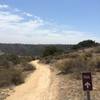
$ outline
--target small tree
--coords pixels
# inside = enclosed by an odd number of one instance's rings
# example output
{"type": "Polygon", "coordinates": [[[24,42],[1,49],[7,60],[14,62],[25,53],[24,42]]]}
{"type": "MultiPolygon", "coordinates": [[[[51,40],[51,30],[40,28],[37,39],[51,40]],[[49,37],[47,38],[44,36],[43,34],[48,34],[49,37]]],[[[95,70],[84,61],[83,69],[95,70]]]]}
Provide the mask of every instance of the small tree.
{"type": "Polygon", "coordinates": [[[59,50],[54,46],[49,46],[47,47],[46,47],[43,53],[43,57],[44,57],[56,54],[57,53],[61,51],[59,50]]]}

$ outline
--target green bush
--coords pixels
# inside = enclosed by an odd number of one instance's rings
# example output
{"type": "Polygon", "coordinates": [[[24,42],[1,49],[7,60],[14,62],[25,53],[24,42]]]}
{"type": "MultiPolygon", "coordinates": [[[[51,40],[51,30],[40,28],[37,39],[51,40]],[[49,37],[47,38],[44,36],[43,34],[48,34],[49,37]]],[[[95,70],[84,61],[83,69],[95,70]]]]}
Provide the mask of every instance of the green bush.
{"type": "Polygon", "coordinates": [[[14,69],[2,69],[4,70],[0,70],[0,87],[12,85],[17,85],[23,83],[24,81],[22,74],[22,72],[18,70],[14,69]]]}
{"type": "Polygon", "coordinates": [[[13,67],[12,66],[20,63],[20,60],[18,56],[14,55],[13,55],[3,54],[5,55],[1,55],[0,58],[0,66],[4,66],[2,67],[7,68],[13,67]]]}
{"type": "Polygon", "coordinates": [[[19,58],[21,63],[24,63],[29,62],[36,59],[34,58],[36,57],[28,56],[22,56],[20,57],[19,58]]]}
{"type": "Polygon", "coordinates": [[[98,45],[99,44],[92,40],[85,40],[81,42],[80,42],[76,45],[73,46],[72,49],[77,49],[86,48],[93,47],[98,45]]]}
{"type": "Polygon", "coordinates": [[[13,62],[13,64],[19,64],[20,62],[20,60],[18,56],[13,54],[9,54],[11,55],[7,55],[7,60],[13,62]]]}
{"type": "Polygon", "coordinates": [[[23,71],[31,71],[36,70],[36,67],[28,63],[23,63],[25,64],[22,64],[23,71]]]}
{"type": "Polygon", "coordinates": [[[63,52],[54,46],[49,46],[45,48],[43,53],[43,57],[44,57],[56,54],[61,52],[63,52]]]}
{"type": "Polygon", "coordinates": [[[26,74],[22,72],[27,71],[25,72],[29,71],[32,71],[36,69],[35,66],[30,65],[32,64],[26,63],[32,59],[32,57],[23,57],[23,58],[16,56],[18,55],[8,54],[3,54],[5,55],[1,55],[0,58],[0,87],[12,85],[18,85],[24,82],[24,76],[22,75],[26,74]]]}
{"type": "Polygon", "coordinates": [[[14,68],[11,72],[13,73],[11,73],[12,77],[11,80],[12,84],[18,85],[22,83],[24,83],[24,78],[22,72],[19,70],[14,70],[14,68]]]}

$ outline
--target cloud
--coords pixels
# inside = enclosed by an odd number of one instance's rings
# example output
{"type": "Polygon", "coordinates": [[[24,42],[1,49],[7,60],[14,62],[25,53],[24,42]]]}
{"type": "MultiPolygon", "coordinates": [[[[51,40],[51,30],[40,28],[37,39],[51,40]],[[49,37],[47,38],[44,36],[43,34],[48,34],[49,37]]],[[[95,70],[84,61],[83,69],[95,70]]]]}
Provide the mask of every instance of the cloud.
{"type": "Polygon", "coordinates": [[[32,17],[33,15],[29,13],[25,12],[23,14],[29,17],[32,17]]]}
{"type": "Polygon", "coordinates": [[[4,5],[0,4],[0,9],[10,8],[9,7],[9,6],[4,4],[2,4],[4,5]]]}
{"type": "Polygon", "coordinates": [[[12,13],[5,11],[7,12],[1,11],[0,12],[0,22],[1,22],[4,23],[2,22],[8,23],[10,24],[11,23],[21,22],[19,21],[23,20],[23,17],[20,16],[16,14],[12,14],[12,13]]]}
{"type": "Polygon", "coordinates": [[[17,9],[19,8],[14,8],[15,13],[16,12],[20,12],[22,10],[17,9]]]}
{"type": "MultiPolygon", "coordinates": [[[[20,43],[25,43],[38,44],[47,44],[45,43],[52,44],[67,44],[76,43],[82,40],[89,39],[98,40],[99,42],[99,38],[97,38],[95,34],[87,32],[82,32],[77,30],[73,30],[68,27],[68,25],[59,25],[54,22],[44,20],[41,18],[37,16],[35,16],[27,12],[19,10],[18,8],[14,8],[13,11],[12,11],[8,9],[4,10],[0,10],[0,42],[20,43]]],[[[7,8],[10,6],[6,5],[0,5],[1,8],[7,8]]]]}

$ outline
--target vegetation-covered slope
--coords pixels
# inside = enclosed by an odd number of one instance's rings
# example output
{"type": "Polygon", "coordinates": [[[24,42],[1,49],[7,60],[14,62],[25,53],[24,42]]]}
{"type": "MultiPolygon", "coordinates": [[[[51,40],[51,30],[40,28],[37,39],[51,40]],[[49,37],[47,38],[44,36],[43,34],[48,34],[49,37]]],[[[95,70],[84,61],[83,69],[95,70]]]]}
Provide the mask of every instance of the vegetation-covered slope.
{"type": "MultiPolygon", "coordinates": [[[[28,45],[24,44],[0,44],[0,50],[2,54],[3,52],[6,53],[15,54],[25,56],[25,55],[28,56],[41,56],[44,50],[47,46],[52,46],[50,45],[34,45],[26,44],[28,45]]],[[[54,46],[58,47],[57,48],[62,50],[65,51],[68,49],[69,49],[73,46],[71,45],[52,45],[54,46]]]]}

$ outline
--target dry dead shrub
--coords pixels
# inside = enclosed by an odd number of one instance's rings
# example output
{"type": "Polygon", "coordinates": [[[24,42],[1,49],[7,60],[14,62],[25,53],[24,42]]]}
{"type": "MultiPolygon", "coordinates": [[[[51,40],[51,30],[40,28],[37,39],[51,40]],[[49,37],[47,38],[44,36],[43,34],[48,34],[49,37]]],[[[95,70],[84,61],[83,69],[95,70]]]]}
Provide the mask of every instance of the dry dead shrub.
{"type": "Polygon", "coordinates": [[[29,63],[23,63],[22,65],[23,71],[32,71],[36,70],[36,67],[32,65],[29,63]]]}
{"type": "Polygon", "coordinates": [[[93,59],[93,61],[90,59],[86,59],[88,60],[84,59],[83,55],[82,57],[79,57],[75,59],[69,59],[61,60],[57,61],[55,65],[57,69],[66,74],[73,74],[75,78],[80,79],[81,77],[81,73],[84,72],[90,71],[93,72],[95,71],[95,64],[96,66],[95,62],[96,63],[93,59]]]}
{"type": "Polygon", "coordinates": [[[96,53],[100,53],[100,46],[99,46],[95,48],[94,51],[96,53]]]}

